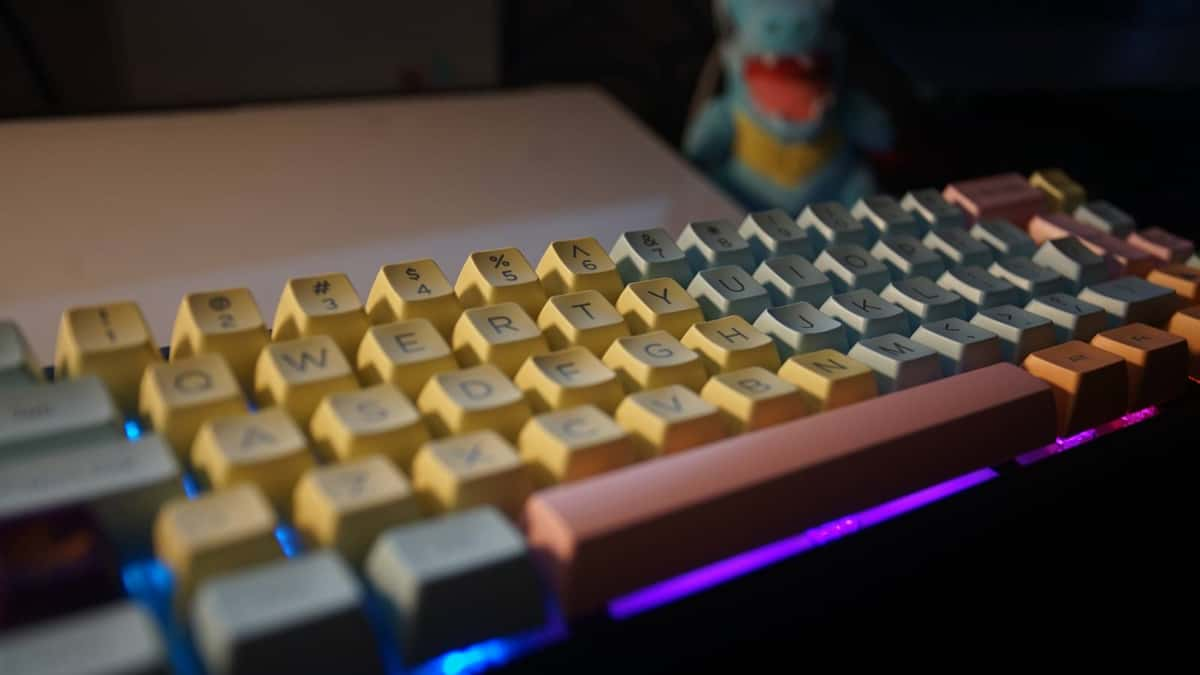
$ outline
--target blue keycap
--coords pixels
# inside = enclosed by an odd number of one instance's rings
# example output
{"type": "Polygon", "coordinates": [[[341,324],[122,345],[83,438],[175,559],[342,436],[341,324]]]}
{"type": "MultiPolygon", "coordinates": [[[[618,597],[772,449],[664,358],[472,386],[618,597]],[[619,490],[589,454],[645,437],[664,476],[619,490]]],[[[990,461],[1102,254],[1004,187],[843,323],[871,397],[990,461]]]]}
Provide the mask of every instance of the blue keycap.
{"type": "Polygon", "coordinates": [[[756,262],[749,244],[738,232],[737,227],[724,219],[688,223],[677,240],[677,244],[683,251],[694,272],[698,272],[704,269],[729,265],[737,265],[749,273],[753,272],[756,262]]]}

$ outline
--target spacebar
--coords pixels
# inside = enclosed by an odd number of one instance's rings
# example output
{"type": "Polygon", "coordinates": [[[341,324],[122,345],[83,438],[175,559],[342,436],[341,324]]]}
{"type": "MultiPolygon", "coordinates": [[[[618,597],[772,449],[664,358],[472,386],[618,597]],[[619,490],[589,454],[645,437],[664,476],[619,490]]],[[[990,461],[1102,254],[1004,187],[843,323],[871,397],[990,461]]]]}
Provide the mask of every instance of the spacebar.
{"type": "Polygon", "coordinates": [[[980,468],[998,465],[1024,452],[1048,444],[1055,439],[1055,403],[1049,386],[1014,365],[998,364],[868,401],[743,435],[576,483],[539,491],[526,503],[525,524],[530,543],[544,560],[565,612],[572,617],[594,612],[616,596],[980,468]]]}

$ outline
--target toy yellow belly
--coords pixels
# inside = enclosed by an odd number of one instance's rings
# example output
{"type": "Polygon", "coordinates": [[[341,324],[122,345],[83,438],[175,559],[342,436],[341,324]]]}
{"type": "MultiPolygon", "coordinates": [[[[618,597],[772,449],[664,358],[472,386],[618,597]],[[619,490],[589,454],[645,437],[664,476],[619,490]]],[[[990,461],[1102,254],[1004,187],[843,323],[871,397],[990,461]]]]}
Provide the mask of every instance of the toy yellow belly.
{"type": "Polygon", "coordinates": [[[744,112],[736,111],[734,115],[734,157],[756,172],[785,187],[795,186],[803,182],[820,168],[829,162],[841,146],[842,140],[839,134],[831,128],[815,139],[792,143],[780,141],[763,128],[759,126],[744,112]]]}

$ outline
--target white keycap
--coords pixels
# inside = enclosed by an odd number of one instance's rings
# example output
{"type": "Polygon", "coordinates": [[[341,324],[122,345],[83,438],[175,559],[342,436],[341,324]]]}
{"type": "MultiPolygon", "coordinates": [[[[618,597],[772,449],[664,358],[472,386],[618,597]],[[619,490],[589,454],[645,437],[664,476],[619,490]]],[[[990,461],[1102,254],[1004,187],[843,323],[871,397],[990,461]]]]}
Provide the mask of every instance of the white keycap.
{"type": "Polygon", "coordinates": [[[699,304],[707,321],[731,314],[738,314],[751,323],[770,305],[770,297],[766,289],[740,266],[723,266],[700,271],[687,288],[688,292],[699,304]]]}
{"type": "Polygon", "coordinates": [[[927,383],[940,378],[942,373],[939,355],[928,347],[915,342],[901,335],[892,333],[859,341],[847,355],[874,370],[880,393],[888,393],[927,383]]]}
{"type": "Polygon", "coordinates": [[[842,293],[850,290],[865,289],[880,292],[891,279],[888,269],[861,246],[854,244],[836,244],[827,247],[815,260],[814,266],[828,276],[833,283],[835,292],[842,293]]]}
{"type": "Polygon", "coordinates": [[[851,215],[857,219],[866,223],[874,230],[874,238],[892,235],[902,235],[916,238],[924,234],[923,222],[911,213],[903,209],[895,199],[888,195],[879,194],[862,198],[851,208],[851,215]]]}
{"type": "Polygon", "coordinates": [[[989,274],[980,266],[963,266],[950,269],[938,279],[937,284],[961,296],[967,304],[968,313],[972,314],[980,309],[1005,304],[1018,304],[1022,296],[1020,290],[1010,283],[989,274]]]}
{"type": "Polygon", "coordinates": [[[902,309],[908,317],[910,333],[924,322],[952,318],[963,318],[967,313],[967,304],[960,296],[939,286],[926,277],[914,277],[893,282],[881,293],[881,298],[902,309]]]}
{"type": "Polygon", "coordinates": [[[1076,208],[1073,214],[1074,219],[1085,224],[1090,225],[1119,238],[1123,238],[1132,233],[1137,227],[1134,220],[1129,214],[1110,203],[1104,200],[1095,200],[1081,205],[1076,208]]]}
{"type": "Polygon", "coordinates": [[[1190,267],[1200,269],[1200,254],[1193,254],[1188,260],[1185,264],[1190,267]]]}
{"type": "Polygon", "coordinates": [[[772,209],[748,214],[739,227],[738,232],[750,245],[756,262],[760,263],[770,258],[785,256],[799,256],[810,261],[814,254],[812,247],[805,232],[787,213],[780,209],[772,209]]]}
{"type": "Polygon", "coordinates": [[[1036,252],[1036,243],[1028,234],[1008,221],[1001,219],[989,219],[977,223],[970,229],[969,234],[992,249],[996,259],[1014,256],[1030,257],[1036,252]]]}
{"type": "Polygon", "coordinates": [[[30,451],[45,447],[123,438],[121,417],[103,382],[97,376],[87,376],[77,379],[57,382],[51,385],[31,385],[0,389],[0,457],[19,451],[30,451]]]}
{"type": "Polygon", "coordinates": [[[748,242],[739,234],[737,226],[727,220],[711,220],[688,223],[677,240],[677,244],[684,253],[693,271],[697,272],[709,268],[733,265],[740,267],[748,273],[752,273],[756,264],[753,253],[748,242]]]}
{"type": "Polygon", "coordinates": [[[614,262],[623,281],[627,284],[639,281],[663,277],[672,278],[685,288],[691,280],[693,272],[684,254],[675,243],[674,238],[661,228],[627,231],[621,234],[610,251],[610,257],[614,262]]]}
{"type": "Polygon", "coordinates": [[[1101,307],[1109,314],[1109,326],[1114,327],[1127,323],[1140,322],[1156,326],[1165,324],[1175,312],[1178,306],[1177,298],[1172,289],[1156,285],[1138,277],[1124,277],[1115,280],[1089,285],[1079,293],[1079,299],[1101,307]]]}
{"type": "Polygon", "coordinates": [[[754,279],[767,290],[772,304],[777,306],[801,301],[816,305],[820,305],[833,294],[833,285],[829,278],[806,259],[798,255],[786,255],[767,259],[762,262],[754,273],[754,279]]]}
{"type": "Polygon", "coordinates": [[[861,222],[854,218],[846,208],[837,202],[824,202],[807,206],[797,219],[798,225],[804,229],[815,252],[833,244],[856,244],[865,247],[870,245],[870,232],[861,222]]]}
{"type": "Polygon", "coordinates": [[[0,321],[0,388],[38,383],[42,381],[40,367],[18,325],[12,321],[0,321]]]}
{"type": "Polygon", "coordinates": [[[0,635],[0,672],[9,675],[165,675],[169,672],[165,644],[149,611],[130,601],[121,602],[87,610],[0,635]]]}
{"type": "Polygon", "coordinates": [[[881,237],[871,250],[871,255],[886,265],[893,280],[917,276],[922,276],[932,279],[938,278],[946,269],[943,259],[914,237],[903,235],[881,237]]]}
{"type": "Polygon", "coordinates": [[[795,354],[801,354],[826,349],[832,349],[845,353],[847,346],[847,333],[844,325],[817,310],[815,306],[806,301],[769,308],[760,315],[753,326],[773,339],[778,349],[781,358],[785,360],[795,354]]]}
{"type": "Polygon", "coordinates": [[[1034,298],[1025,307],[1026,311],[1048,319],[1055,325],[1057,342],[1063,342],[1071,340],[1089,341],[1098,333],[1107,328],[1107,316],[1102,308],[1065,293],[1055,293],[1034,298]]]}
{"type": "Polygon", "coordinates": [[[985,267],[993,262],[993,255],[991,249],[986,245],[970,236],[965,229],[953,227],[947,227],[933,230],[926,234],[923,240],[925,246],[941,255],[949,268],[957,266],[978,266],[985,267]]]}
{"type": "Polygon", "coordinates": [[[863,289],[851,291],[833,296],[822,305],[821,312],[842,322],[847,327],[847,336],[850,343],[855,343],[862,339],[892,333],[905,333],[908,329],[908,319],[902,310],[880,298],[875,292],[863,289]]]}
{"type": "Polygon", "coordinates": [[[971,319],[971,323],[996,335],[1000,341],[1001,351],[1005,360],[1020,365],[1031,352],[1056,345],[1056,333],[1054,325],[1047,319],[1012,305],[1002,305],[981,310],[971,319]]]}
{"type": "Polygon", "coordinates": [[[913,341],[923,344],[940,354],[943,374],[947,376],[958,374],[997,363],[1003,359],[1000,342],[997,336],[989,331],[970,324],[960,319],[948,319],[924,324],[915,331],[912,337],[913,341]]]}
{"type": "Polygon", "coordinates": [[[945,227],[954,227],[965,228],[967,224],[967,215],[960,207],[945,200],[940,191],[932,188],[909,191],[903,197],[900,203],[901,207],[910,212],[920,215],[928,225],[929,229],[935,229],[945,227]]]}
{"type": "Polygon", "coordinates": [[[1068,292],[1077,293],[1084,287],[1107,280],[1109,276],[1108,269],[1104,259],[1087,248],[1078,240],[1072,237],[1044,241],[1032,258],[1032,262],[1054,270],[1068,281],[1068,292]]]}
{"type": "Polygon", "coordinates": [[[1007,281],[1021,291],[1021,305],[1035,297],[1047,294],[1066,291],[1068,281],[1054,270],[1035,263],[1027,257],[1009,257],[996,260],[988,269],[988,273],[994,277],[1007,281]]]}

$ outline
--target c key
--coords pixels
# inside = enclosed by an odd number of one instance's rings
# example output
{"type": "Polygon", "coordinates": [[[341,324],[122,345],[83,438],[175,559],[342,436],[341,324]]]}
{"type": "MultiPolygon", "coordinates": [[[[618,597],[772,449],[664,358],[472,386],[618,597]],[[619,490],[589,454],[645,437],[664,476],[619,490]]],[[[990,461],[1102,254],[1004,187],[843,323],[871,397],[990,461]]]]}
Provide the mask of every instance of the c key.
{"type": "Polygon", "coordinates": [[[1113,420],[1124,414],[1128,403],[1126,365],[1121,357],[1079,341],[1072,341],[1035,352],[1027,357],[1023,365],[1026,370],[1049,384],[1054,392],[1058,421],[1059,436],[1067,436],[1113,420]]]}
{"type": "Polygon", "coordinates": [[[358,295],[345,273],[292,279],[287,282],[276,311],[271,338],[276,342],[321,335],[331,336],[348,360],[354,358],[358,347],[368,326],[368,320],[358,295]]]}
{"type": "Polygon", "coordinates": [[[172,361],[200,354],[216,353],[224,357],[245,392],[252,391],[256,358],[268,341],[267,330],[257,305],[250,291],[244,288],[187,294],[182,300],[177,313],[172,332],[169,356],[172,361]]]}
{"type": "Polygon", "coordinates": [[[630,435],[604,412],[592,405],[583,405],[535,415],[522,429],[518,441],[521,457],[530,467],[538,484],[548,485],[579,480],[627,465],[635,461],[637,457],[635,445],[630,435]]]}
{"type": "Polygon", "coordinates": [[[77,378],[89,374],[99,376],[108,387],[119,407],[128,412],[136,411],[138,392],[143,372],[149,365],[160,362],[162,357],[138,306],[130,301],[111,304],[68,309],[61,317],[56,346],[55,363],[56,378],[77,378]]]}
{"type": "Polygon", "coordinates": [[[1186,342],[1183,338],[1141,323],[1133,323],[1099,333],[1090,341],[1093,346],[1123,358],[1126,362],[1129,393],[1129,410],[1135,410],[1165,402],[1181,396],[1186,388],[1189,356],[1186,342]]]}

